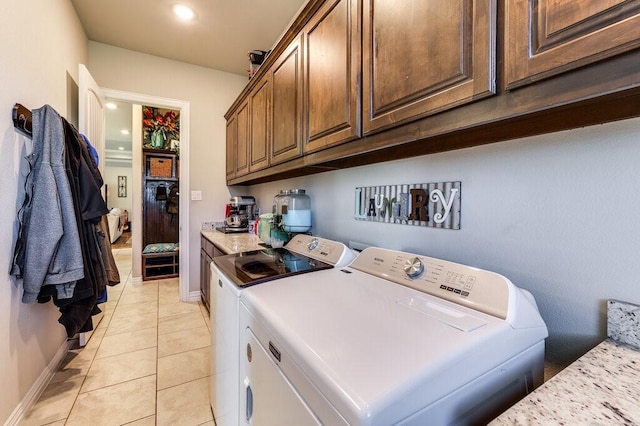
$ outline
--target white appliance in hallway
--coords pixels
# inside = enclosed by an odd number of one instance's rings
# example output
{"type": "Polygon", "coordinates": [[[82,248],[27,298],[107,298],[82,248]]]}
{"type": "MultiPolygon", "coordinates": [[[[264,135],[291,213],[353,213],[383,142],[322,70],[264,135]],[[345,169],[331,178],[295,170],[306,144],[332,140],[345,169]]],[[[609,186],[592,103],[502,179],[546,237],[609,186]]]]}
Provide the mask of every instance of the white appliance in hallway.
{"type": "Polygon", "coordinates": [[[330,269],[292,279],[284,278],[265,286],[246,289],[241,296],[240,320],[241,336],[241,425],[414,425],[483,424],[542,383],[545,340],[548,333],[532,295],[498,274],[429,257],[371,247],[364,250],[348,267],[330,269]]]}
{"type": "Polygon", "coordinates": [[[239,316],[239,297],[246,288],[258,284],[269,283],[261,287],[269,287],[273,280],[289,277],[294,282],[304,274],[328,269],[347,265],[354,259],[355,253],[342,243],[330,240],[298,233],[284,248],[273,248],[215,257],[211,265],[211,306],[212,342],[212,371],[210,400],[217,426],[238,426],[239,420],[240,377],[239,372],[240,353],[239,316]]]}

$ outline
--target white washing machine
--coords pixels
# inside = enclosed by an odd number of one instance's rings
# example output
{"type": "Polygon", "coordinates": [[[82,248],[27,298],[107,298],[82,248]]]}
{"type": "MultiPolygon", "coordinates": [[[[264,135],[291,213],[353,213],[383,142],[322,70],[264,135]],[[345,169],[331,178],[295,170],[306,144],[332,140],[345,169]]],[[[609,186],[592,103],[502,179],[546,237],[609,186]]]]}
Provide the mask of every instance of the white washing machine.
{"type": "Polygon", "coordinates": [[[354,259],[355,253],[343,244],[339,242],[303,234],[298,234],[283,248],[273,248],[215,257],[211,265],[211,293],[212,353],[212,368],[210,400],[217,426],[237,426],[239,422],[239,408],[240,389],[239,366],[240,359],[239,340],[239,297],[247,287],[265,283],[271,285],[273,281],[285,277],[291,277],[294,281],[304,274],[346,265],[354,259]]]}
{"type": "Polygon", "coordinates": [[[515,286],[506,278],[498,274],[433,258],[378,248],[367,248],[347,267],[321,271],[292,279],[284,278],[265,286],[252,287],[242,292],[240,313],[241,341],[241,424],[258,425],[417,425],[484,424],[542,383],[547,329],[531,294],[515,286]]]}

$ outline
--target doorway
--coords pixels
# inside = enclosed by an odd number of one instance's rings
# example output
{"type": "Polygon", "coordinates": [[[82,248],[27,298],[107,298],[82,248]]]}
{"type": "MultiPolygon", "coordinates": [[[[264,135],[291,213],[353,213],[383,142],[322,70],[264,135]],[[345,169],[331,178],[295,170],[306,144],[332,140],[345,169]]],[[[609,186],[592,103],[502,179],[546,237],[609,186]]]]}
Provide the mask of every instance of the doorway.
{"type": "Polygon", "coordinates": [[[132,224],[128,215],[132,211],[132,189],[131,185],[133,176],[132,161],[132,104],[127,102],[121,102],[110,99],[105,99],[105,134],[104,157],[102,161],[105,198],[110,213],[108,217],[110,236],[113,248],[131,248],[131,236],[132,224]]]}
{"type": "MultiPolygon", "coordinates": [[[[143,247],[142,230],[142,189],[143,162],[142,158],[143,148],[142,126],[136,123],[142,123],[142,105],[150,105],[180,111],[181,124],[180,135],[180,168],[179,193],[189,194],[189,102],[185,101],[102,88],[105,97],[112,100],[132,104],[131,155],[132,173],[130,186],[131,200],[131,210],[129,214],[132,224],[131,240],[132,244],[132,282],[142,282],[142,251],[143,247]]],[[[179,276],[179,282],[180,300],[185,302],[190,301],[189,280],[189,237],[188,233],[189,209],[188,199],[182,195],[179,199],[179,262],[181,269],[179,276]]]]}

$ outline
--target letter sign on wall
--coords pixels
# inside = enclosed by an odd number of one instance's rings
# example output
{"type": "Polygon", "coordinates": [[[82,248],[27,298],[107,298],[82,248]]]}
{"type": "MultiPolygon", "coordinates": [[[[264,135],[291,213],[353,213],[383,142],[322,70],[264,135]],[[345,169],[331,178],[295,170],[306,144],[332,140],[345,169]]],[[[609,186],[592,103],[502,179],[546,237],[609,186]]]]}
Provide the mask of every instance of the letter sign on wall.
{"type": "Polygon", "coordinates": [[[460,229],[461,193],[461,182],[448,182],[396,185],[368,187],[356,187],[355,192],[355,206],[354,217],[359,220],[443,228],[448,229],[460,229]]]}

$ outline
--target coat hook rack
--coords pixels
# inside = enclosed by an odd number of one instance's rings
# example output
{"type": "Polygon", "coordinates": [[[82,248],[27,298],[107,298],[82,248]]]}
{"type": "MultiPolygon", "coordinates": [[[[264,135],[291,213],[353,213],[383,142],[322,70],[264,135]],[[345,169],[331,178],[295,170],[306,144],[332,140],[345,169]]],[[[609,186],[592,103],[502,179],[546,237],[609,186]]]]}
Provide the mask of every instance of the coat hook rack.
{"type": "Polygon", "coordinates": [[[32,113],[29,109],[18,103],[16,103],[13,108],[12,115],[13,123],[15,128],[21,133],[29,137],[32,137],[32,113]]]}

